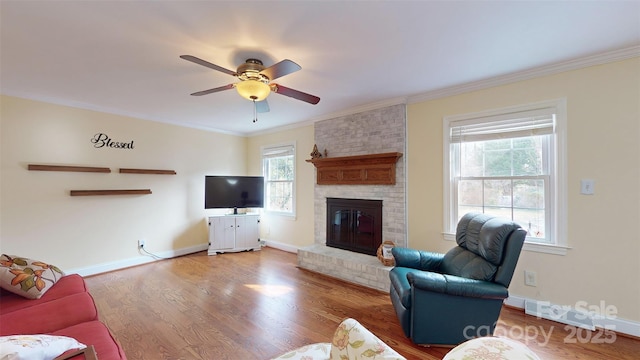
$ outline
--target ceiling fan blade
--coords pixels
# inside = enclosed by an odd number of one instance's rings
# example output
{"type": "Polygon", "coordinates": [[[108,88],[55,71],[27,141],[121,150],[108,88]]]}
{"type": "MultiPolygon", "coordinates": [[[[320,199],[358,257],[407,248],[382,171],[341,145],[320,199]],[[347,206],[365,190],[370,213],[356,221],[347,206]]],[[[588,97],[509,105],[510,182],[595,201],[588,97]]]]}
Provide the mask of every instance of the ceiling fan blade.
{"type": "Polygon", "coordinates": [[[255,103],[257,113],[265,113],[270,111],[270,109],[267,100],[265,99],[266,100],[259,101],[255,103]]]}
{"type": "Polygon", "coordinates": [[[273,91],[279,94],[294,98],[312,104],[316,104],[320,101],[319,97],[286,87],[276,84],[271,84],[273,91]]]}
{"type": "Polygon", "coordinates": [[[237,73],[235,72],[211,63],[207,61],[201,59],[194,56],[188,55],[181,55],[180,58],[212,69],[228,74],[233,76],[237,76],[237,73]]]}
{"type": "Polygon", "coordinates": [[[235,87],[235,84],[229,84],[224,86],[223,86],[193,93],[190,95],[195,96],[200,96],[209,94],[222,91],[229,90],[235,87]]]}
{"type": "Polygon", "coordinates": [[[302,69],[300,66],[291,60],[285,59],[267,68],[263,69],[260,73],[266,76],[271,80],[273,80],[286,75],[302,69]]]}

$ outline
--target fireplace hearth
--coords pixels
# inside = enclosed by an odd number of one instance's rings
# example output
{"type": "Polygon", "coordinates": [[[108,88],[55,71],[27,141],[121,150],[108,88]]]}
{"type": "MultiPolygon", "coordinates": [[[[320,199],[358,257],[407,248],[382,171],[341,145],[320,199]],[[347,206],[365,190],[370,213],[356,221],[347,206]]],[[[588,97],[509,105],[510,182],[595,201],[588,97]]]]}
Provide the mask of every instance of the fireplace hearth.
{"type": "Polygon", "coordinates": [[[347,199],[343,198],[327,198],[327,219],[326,244],[327,246],[375,256],[378,248],[382,242],[382,200],[347,199]]]}

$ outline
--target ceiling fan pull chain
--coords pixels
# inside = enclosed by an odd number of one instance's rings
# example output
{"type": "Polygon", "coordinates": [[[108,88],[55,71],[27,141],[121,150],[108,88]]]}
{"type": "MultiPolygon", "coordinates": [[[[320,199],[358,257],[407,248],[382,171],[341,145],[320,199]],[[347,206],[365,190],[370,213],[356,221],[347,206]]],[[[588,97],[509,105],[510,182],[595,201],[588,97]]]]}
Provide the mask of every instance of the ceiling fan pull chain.
{"type": "Polygon", "coordinates": [[[256,101],[257,100],[253,99],[254,116],[253,123],[257,122],[258,121],[257,116],[257,108],[256,101]]]}

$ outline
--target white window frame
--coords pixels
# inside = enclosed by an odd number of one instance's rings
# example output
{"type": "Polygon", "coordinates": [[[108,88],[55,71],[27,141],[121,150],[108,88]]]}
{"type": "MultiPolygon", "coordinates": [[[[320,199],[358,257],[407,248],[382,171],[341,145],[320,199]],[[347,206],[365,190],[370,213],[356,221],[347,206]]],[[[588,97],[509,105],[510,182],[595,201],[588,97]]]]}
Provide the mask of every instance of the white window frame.
{"type": "Polygon", "coordinates": [[[549,185],[549,192],[545,191],[545,201],[549,211],[550,237],[551,243],[547,244],[525,241],[524,250],[561,255],[566,255],[568,247],[567,240],[567,182],[566,141],[566,99],[555,99],[546,101],[473,113],[449,116],[443,118],[443,206],[444,211],[443,236],[445,240],[455,240],[456,223],[457,219],[453,205],[457,203],[456,187],[452,179],[450,141],[450,132],[452,123],[469,120],[484,118],[492,119],[507,116],[514,113],[535,111],[541,109],[551,109],[555,114],[555,126],[553,134],[554,141],[551,152],[555,152],[555,157],[553,157],[549,185]]]}
{"type": "Polygon", "coordinates": [[[296,217],[296,175],[297,171],[296,156],[296,142],[290,142],[273,145],[263,146],[261,149],[263,171],[263,175],[265,178],[265,206],[264,210],[266,213],[291,217],[296,217]],[[291,211],[279,211],[269,210],[268,206],[269,202],[268,193],[268,186],[270,182],[268,178],[268,163],[266,159],[279,156],[277,154],[290,155],[293,157],[293,179],[291,180],[292,186],[292,207],[291,211]]]}

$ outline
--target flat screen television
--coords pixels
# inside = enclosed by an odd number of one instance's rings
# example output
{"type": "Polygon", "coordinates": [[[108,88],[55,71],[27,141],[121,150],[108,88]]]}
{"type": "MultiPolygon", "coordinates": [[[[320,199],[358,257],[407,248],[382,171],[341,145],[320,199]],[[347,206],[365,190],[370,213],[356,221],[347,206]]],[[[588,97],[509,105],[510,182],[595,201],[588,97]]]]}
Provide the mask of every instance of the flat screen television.
{"type": "Polygon", "coordinates": [[[233,209],[236,214],[238,208],[264,208],[264,177],[260,176],[205,176],[205,209],[222,208],[228,208],[233,209]]]}

